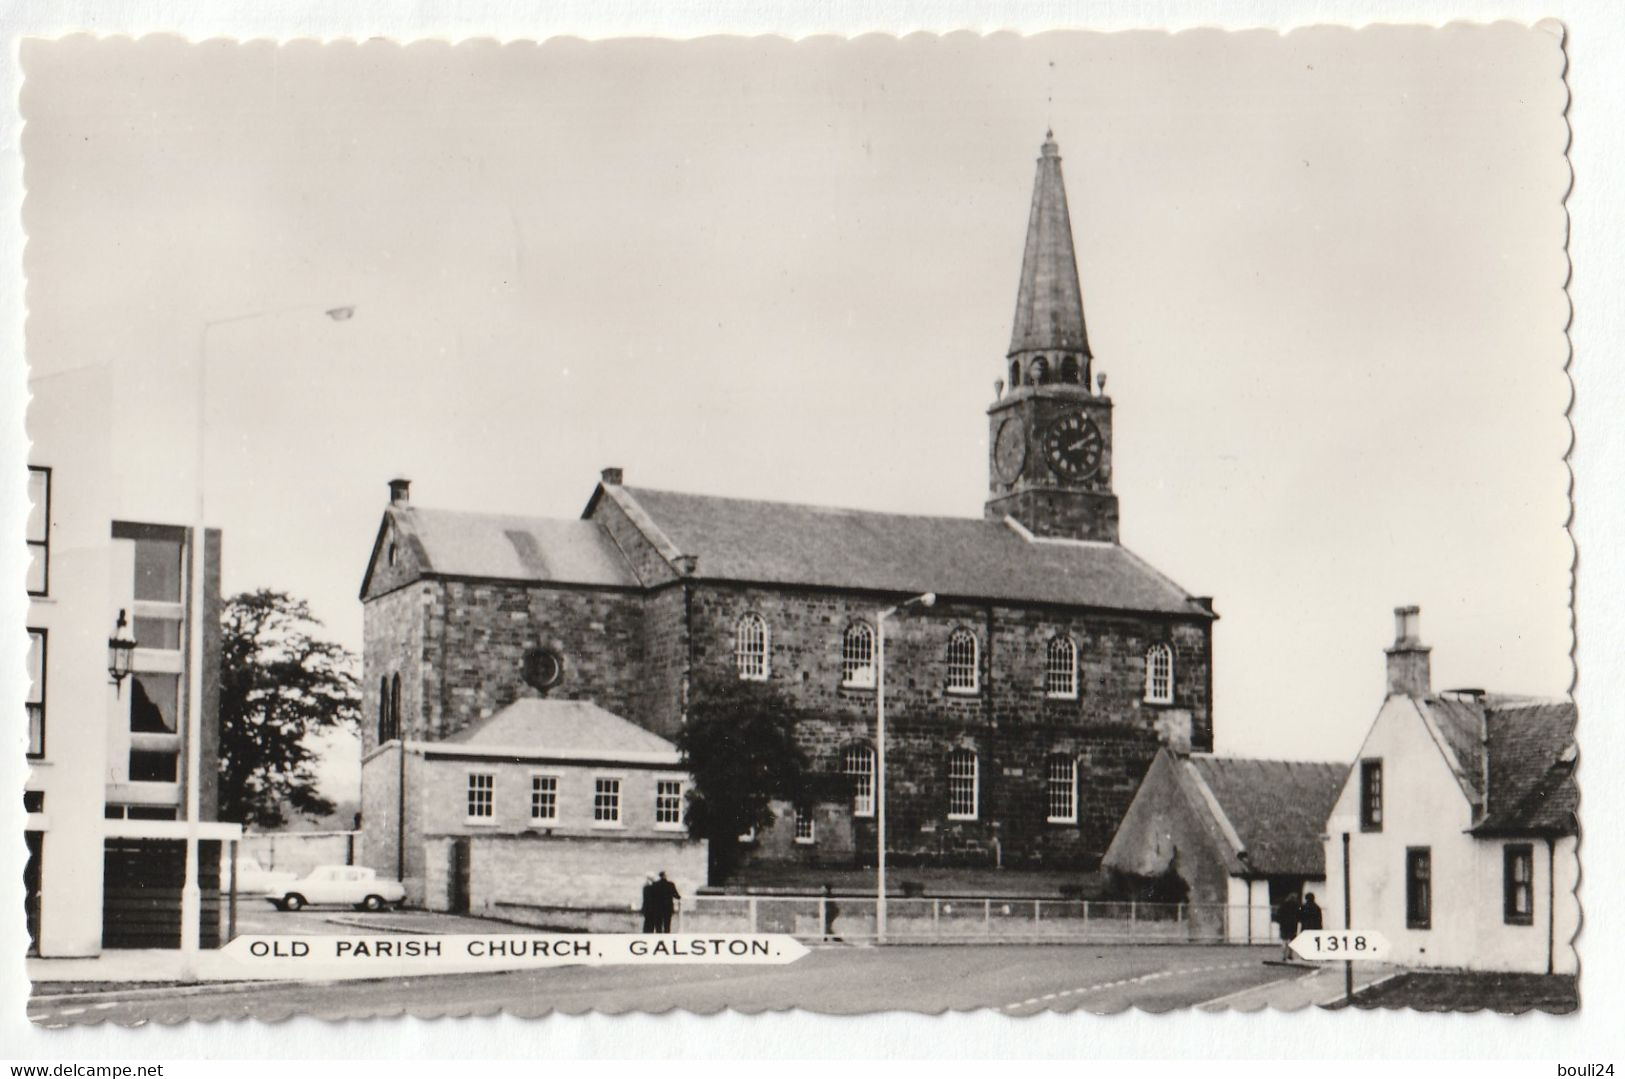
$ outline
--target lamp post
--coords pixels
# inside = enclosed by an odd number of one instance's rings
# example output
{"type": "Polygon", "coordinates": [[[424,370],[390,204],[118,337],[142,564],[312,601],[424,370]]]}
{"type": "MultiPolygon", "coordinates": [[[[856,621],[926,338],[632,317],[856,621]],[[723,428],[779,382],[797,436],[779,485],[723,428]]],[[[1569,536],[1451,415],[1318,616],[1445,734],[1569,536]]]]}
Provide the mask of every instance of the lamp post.
{"type": "Polygon", "coordinates": [[[887,618],[911,606],[932,607],[936,601],[936,594],[927,592],[880,611],[876,615],[876,755],[875,793],[877,829],[876,936],[877,944],[885,943],[887,907],[886,857],[887,851],[886,824],[885,634],[885,623],[887,618]]]}
{"type": "Polygon", "coordinates": [[[187,620],[188,634],[186,734],[186,830],[184,872],[181,894],[181,948],[183,969],[195,975],[200,942],[201,892],[199,885],[198,847],[201,818],[201,740],[204,685],[203,672],[205,648],[204,606],[206,583],[206,525],[205,506],[206,408],[210,331],[220,326],[302,312],[320,311],[333,322],[349,321],[355,310],[353,306],[323,308],[311,303],[244,313],[202,323],[196,364],[195,437],[196,496],[188,565],[190,586],[187,620]]]}

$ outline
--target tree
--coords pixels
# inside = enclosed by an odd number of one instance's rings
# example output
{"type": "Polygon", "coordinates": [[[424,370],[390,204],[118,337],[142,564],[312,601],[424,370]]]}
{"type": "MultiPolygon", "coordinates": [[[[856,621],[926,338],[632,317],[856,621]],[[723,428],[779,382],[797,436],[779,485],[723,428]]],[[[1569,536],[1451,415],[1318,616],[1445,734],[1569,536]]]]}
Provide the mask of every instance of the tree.
{"type": "Polygon", "coordinates": [[[690,705],[687,722],[675,738],[685,767],[694,781],[688,796],[686,820],[691,835],[708,840],[713,880],[725,879],[736,862],[738,837],[754,829],[771,827],[776,818],[770,803],[776,800],[806,807],[819,793],[819,779],[809,773],[807,758],[793,735],[798,715],[778,694],[759,682],[724,682],[696,694],[690,705]]]}
{"type": "Polygon", "coordinates": [[[288,809],[315,816],[333,812],[333,804],[319,794],[315,754],[306,742],[311,735],[336,729],[358,730],[361,702],[355,673],[356,657],[338,644],[316,638],[312,632],[322,627],[304,602],[282,591],[262,590],[232,596],[224,609],[220,702],[221,720],[220,817],[266,828],[286,823],[288,809]]]}

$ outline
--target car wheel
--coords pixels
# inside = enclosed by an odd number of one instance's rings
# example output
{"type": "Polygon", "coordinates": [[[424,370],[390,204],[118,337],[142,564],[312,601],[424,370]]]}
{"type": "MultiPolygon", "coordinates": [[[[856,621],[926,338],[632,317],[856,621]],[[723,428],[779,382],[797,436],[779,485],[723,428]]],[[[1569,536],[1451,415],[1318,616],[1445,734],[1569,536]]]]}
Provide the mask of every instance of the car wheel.
{"type": "Polygon", "coordinates": [[[290,893],[283,898],[281,906],[285,911],[295,912],[301,909],[305,904],[305,899],[297,893],[290,893]]]}
{"type": "Polygon", "coordinates": [[[363,901],[361,905],[364,910],[371,911],[378,911],[383,909],[385,905],[381,897],[376,895],[368,895],[363,901]]]}

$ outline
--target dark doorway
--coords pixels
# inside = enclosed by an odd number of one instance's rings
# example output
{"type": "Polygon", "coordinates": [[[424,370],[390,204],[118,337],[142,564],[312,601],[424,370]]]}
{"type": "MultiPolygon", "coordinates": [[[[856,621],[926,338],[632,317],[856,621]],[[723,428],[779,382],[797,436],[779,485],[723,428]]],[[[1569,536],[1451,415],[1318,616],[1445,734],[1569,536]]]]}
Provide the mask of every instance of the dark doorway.
{"type": "Polygon", "coordinates": [[[39,947],[43,843],[43,833],[38,831],[25,831],[27,854],[24,870],[25,898],[25,920],[29,942],[28,955],[39,955],[39,947]]]}
{"type": "Polygon", "coordinates": [[[450,907],[454,913],[467,914],[470,908],[470,866],[471,858],[470,841],[466,838],[455,838],[452,842],[451,888],[450,907]]]}

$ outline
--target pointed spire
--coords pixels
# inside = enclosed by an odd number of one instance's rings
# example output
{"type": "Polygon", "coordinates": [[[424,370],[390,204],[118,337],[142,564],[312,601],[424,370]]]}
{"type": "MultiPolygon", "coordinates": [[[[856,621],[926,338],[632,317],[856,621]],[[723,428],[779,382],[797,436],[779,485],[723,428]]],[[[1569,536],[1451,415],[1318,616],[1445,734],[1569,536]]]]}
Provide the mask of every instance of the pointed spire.
{"type": "Polygon", "coordinates": [[[1072,235],[1058,147],[1050,129],[1041,147],[1020,280],[1010,354],[1033,351],[1071,351],[1090,358],[1072,235]]]}

